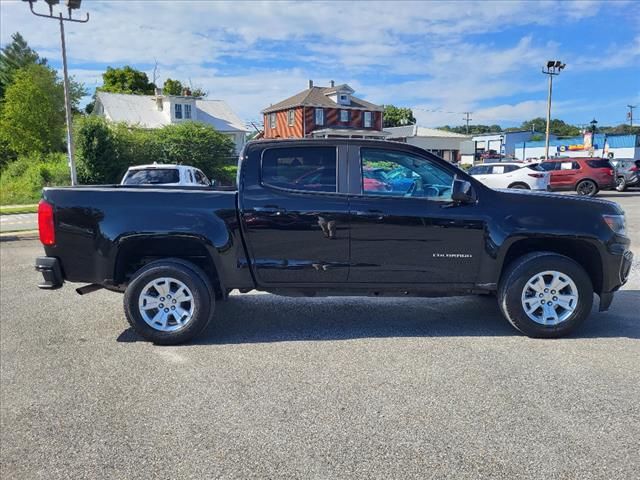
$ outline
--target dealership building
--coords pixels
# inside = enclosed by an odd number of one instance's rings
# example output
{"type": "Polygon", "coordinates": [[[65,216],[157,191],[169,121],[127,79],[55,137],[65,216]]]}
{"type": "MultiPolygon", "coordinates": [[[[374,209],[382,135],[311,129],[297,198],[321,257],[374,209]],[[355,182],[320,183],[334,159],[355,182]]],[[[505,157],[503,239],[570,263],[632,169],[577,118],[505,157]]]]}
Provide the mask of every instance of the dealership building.
{"type": "MultiPolygon", "coordinates": [[[[508,131],[475,135],[471,138],[475,145],[475,150],[477,154],[481,154],[485,152],[494,151],[502,156],[513,157],[515,156],[516,145],[529,141],[532,137],[541,135],[540,133],[530,130],[518,130],[516,131],[508,131]]],[[[549,137],[555,139],[555,134],[549,137]]]]}
{"type": "MultiPolygon", "coordinates": [[[[582,136],[567,138],[551,138],[549,144],[549,157],[595,157],[622,158],[640,159],[640,135],[631,134],[615,135],[595,134],[592,139],[590,132],[582,136]]],[[[514,145],[514,157],[520,160],[545,158],[545,140],[539,141],[521,141],[514,145]]]]}

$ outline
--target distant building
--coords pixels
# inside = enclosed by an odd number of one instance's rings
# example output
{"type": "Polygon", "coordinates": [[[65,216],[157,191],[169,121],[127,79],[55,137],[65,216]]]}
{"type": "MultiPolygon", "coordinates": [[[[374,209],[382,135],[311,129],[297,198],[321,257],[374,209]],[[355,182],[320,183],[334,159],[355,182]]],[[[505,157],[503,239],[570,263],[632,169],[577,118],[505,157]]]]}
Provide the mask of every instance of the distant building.
{"type": "Polygon", "coordinates": [[[444,130],[430,128],[413,125],[384,128],[390,134],[386,139],[399,141],[413,145],[425,149],[446,160],[452,162],[457,162],[462,149],[463,142],[469,141],[472,137],[444,130]]]}
{"type": "MultiPolygon", "coordinates": [[[[541,135],[541,133],[529,130],[520,130],[518,131],[510,131],[473,135],[472,140],[475,144],[476,148],[476,153],[479,155],[492,150],[502,156],[515,157],[516,145],[524,142],[528,142],[532,137],[541,135]]],[[[550,138],[555,139],[556,135],[550,135],[550,138]]]]}
{"type": "Polygon", "coordinates": [[[318,87],[310,80],[307,89],[292,96],[263,110],[264,120],[264,138],[344,137],[361,138],[385,138],[388,134],[382,130],[383,123],[383,107],[369,102],[354,96],[355,91],[347,84],[337,85],[332,81],[329,87],[318,87]]]}
{"type": "MultiPolygon", "coordinates": [[[[640,159],[640,135],[630,134],[615,134],[611,135],[595,134],[592,139],[590,133],[581,136],[566,138],[552,138],[549,143],[549,157],[599,157],[640,159]]],[[[542,158],[545,154],[545,140],[540,141],[531,141],[518,143],[515,147],[515,157],[522,160],[529,158],[542,158]]]]}
{"type": "Polygon", "coordinates": [[[210,125],[223,134],[230,137],[234,141],[236,153],[240,152],[246,141],[247,130],[240,119],[223,100],[213,100],[187,95],[180,96],[162,95],[162,89],[156,89],[156,95],[138,95],[97,92],[95,106],[92,114],[102,116],[112,122],[124,122],[131,125],[137,125],[143,128],[153,129],[186,121],[198,121],[210,125]]]}

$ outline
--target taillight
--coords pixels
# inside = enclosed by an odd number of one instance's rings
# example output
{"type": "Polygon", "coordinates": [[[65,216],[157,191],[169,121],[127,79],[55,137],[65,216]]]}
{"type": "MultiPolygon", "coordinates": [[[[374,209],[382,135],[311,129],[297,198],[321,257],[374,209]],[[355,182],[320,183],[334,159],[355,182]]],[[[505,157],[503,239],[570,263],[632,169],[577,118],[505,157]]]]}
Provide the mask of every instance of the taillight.
{"type": "Polygon", "coordinates": [[[44,245],[55,245],[54,213],[53,206],[45,201],[41,200],[38,207],[38,222],[40,242],[44,245]]]}
{"type": "Polygon", "coordinates": [[[607,172],[608,174],[613,176],[614,174],[614,170],[612,169],[608,169],[607,172]]]}
{"type": "Polygon", "coordinates": [[[640,169],[636,166],[633,167],[629,170],[632,172],[636,172],[640,169]]]}
{"type": "Polygon", "coordinates": [[[542,173],[529,173],[528,175],[534,178],[543,178],[544,176],[544,174],[542,173]]]}

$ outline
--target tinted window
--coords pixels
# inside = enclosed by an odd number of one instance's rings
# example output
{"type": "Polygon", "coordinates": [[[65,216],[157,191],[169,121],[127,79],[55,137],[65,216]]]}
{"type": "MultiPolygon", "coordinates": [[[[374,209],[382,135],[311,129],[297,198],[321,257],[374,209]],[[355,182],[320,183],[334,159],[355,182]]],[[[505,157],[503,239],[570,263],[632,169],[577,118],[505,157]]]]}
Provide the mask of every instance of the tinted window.
{"type": "Polygon", "coordinates": [[[207,178],[201,171],[197,170],[195,172],[196,182],[203,185],[210,185],[210,183],[207,178]]]}
{"type": "Polygon", "coordinates": [[[450,200],[454,174],[428,159],[401,152],[386,150],[361,148],[362,190],[365,195],[410,197],[421,197],[436,200],[450,200]]]}
{"type": "Polygon", "coordinates": [[[610,160],[602,159],[594,159],[592,160],[587,160],[586,163],[592,168],[612,168],[612,166],[609,161],[610,160]]]}
{"type": "Polygon", "coordinates": [[[285,189],[321,192],[337,192],[336,165],[336,149],[332,147],[296,147],[294,148],[276,148],[264,150],[262,161],[262,184],[285,189]]]}
{"type": "Polygon", "coordinates": [[[551,171],[559,169],[559,166],[560,162],[544,162],[540,164],[541,168],[546,171],[551,171]]]}
{"type": "Polygon", "coordinates": [[[536,171],[544,171],[545,169],[539,164],[528,164],[530,165],[526,165],[526,168],[536,171]]]}
{"type": "Polygon", "coordinates": [[[471,175],[487,174],[490,168],[489,166],[475,166],[470,169],[468,173],[471,175]]]}
{"type": "Polygon", "coordinates": [[[158,184],[179,183],[179,174],[177,169],[149,169],[147,170],[133,170],[128,172],[124,182],[127,185],[152,184],[158,184]]]}

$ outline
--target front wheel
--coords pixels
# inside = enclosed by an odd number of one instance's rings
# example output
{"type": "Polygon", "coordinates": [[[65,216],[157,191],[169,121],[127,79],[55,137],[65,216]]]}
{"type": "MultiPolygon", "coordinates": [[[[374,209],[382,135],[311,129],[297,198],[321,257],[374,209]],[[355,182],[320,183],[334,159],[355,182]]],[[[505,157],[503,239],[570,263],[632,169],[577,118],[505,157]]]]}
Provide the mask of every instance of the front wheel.
{"type": "Polygon", "coordinates": [[[538,338],[551,338],[564,336],[572,331],[586,319],[591,310],[593,302],[593,287],[589,276],[580,265],[568,257],[550,252],[536,252],[524,256],[514,261],[503,275],[500,282],[498,293],[498,303],[503,314],[514,327],[528,336],[538,338]]]}
{"type": "Polygon", "coordinates": [[[124,299],[124,307],[127,320],[133,329],[144,338],[156,344],[173,345],[189,341],[203,330],[209,322],[214,306],[215,299],[212,295],[206,276],[196,266],[192,266],[186,262],[182,263],[167,261],[158,261],[145,266],[135,273],[125,292],[124,299]]]}
{"type": "Polygon", "coordinates": [[[583,180],[577,184],[576,188],[576,192],[580,195],[587,196],[595,196],[598,191],[598,186],[594,181],[590,180],[583,180]]]}
{"type": "Polygon", "coordinates": [[[618,177],[616,180],[616,190],[619,192],[624,192],[627,188],[626,179],[623,177],[618,177]]]}

